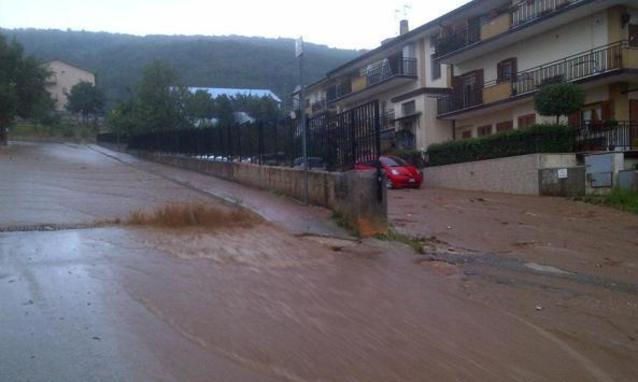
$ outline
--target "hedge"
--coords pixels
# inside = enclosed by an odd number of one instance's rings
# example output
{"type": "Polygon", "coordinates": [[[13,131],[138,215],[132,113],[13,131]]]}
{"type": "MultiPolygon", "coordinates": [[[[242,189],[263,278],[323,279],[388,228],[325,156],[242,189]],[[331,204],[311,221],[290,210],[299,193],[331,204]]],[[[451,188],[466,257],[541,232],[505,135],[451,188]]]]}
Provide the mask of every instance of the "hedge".
{"type": "Polygon", "coordinates": [[[426,166],[423,157],[423,152],[416,150],[408,150],[402,149],[404,150],[395,150],[382,154],[389,156],[395,156],[403,159],[409,164],[418,168],[422,168],[426,166]]]}
{"type": "Polygon", "coordinates": [[[545,124],[539,124],[522,129],[505,132],[478,138],[473,138],[430,145],[428,149],[428,166],[434,166],[498,158],[537,153],[551,153],[574,152],[574,134],[573,129],[565,125],[545,124]]]}

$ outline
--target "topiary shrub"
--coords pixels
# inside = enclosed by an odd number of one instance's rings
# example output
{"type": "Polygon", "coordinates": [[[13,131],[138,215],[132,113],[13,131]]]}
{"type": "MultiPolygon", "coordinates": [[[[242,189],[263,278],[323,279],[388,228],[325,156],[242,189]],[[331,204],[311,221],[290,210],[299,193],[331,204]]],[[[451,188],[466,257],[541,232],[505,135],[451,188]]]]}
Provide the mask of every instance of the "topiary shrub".
{"type": "Polygon", "coordinates": [[[555,116],[558,125],[560,116],[566,116],[581,110],[585,100],[585,95],[583,91],[579,86],[572,83],[555,83],[542,86],[534,98],[536,111],[541,115],[546,116],[555,116]]]}
{"type": "Polygon", "coordinates": [[[499,133],[485,137],[475,138],[430,145],[427,152],[429,159],[428,166],[435,166],[481,160],[523,155],[537,153],[550,153],[573,152],[574,148],[574,129],[565,125],[538,124],[522,129],[499,133]]]}

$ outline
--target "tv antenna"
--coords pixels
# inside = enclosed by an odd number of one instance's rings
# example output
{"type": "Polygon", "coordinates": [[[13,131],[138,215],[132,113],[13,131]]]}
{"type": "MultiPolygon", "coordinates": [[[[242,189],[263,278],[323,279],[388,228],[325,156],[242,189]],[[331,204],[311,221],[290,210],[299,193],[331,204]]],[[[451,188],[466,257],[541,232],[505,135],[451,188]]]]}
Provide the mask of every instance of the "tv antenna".
{"type": "Polygon", "coordinates": [[[408,19],[409,14],[412,7],[410,3],[403,3],[399,8],[395,9],[395,18],[402,20],[408,19]]]}

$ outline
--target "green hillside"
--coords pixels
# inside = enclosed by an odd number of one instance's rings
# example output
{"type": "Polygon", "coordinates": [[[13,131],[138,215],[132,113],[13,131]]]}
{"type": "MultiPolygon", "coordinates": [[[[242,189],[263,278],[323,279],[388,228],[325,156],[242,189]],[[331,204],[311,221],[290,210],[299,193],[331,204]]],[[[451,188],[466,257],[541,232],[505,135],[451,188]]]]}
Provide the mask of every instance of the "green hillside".
{"type": "MultiPolygon", "coordinates": [[[[167,62],[180,74],[183,84],[189,86],[267,88],[271,89],[286,101],[297,82],[298,71],[294,53],[294,41],[290,39],[271,39],[255,37],[225,36],[138,36],[98,32],[23,29],[5,30],[0,31],[10,38],[15,37],[24,47],[26,52],[44,61],[58,58],[95,72],[98,77],[98,85],[106,93],[109,104],[113,104],[116,99],[126,97],[130,86],[138,80],[143,66],[157,59],[167,62]]],[[[331,69],[355,57],[358,53],[353,50],[335,49],[320,45],[306,44],[306,78],[308,82],[318,79],[331,69]]]]}

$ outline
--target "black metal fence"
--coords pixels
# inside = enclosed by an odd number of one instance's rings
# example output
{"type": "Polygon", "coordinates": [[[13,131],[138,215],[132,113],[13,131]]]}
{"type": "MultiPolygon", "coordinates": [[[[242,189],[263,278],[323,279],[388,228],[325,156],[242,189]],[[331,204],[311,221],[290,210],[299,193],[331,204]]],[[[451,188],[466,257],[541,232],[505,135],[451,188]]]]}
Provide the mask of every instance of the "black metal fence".
{"type": "MultiPolygon", "coordinates": [[[[249,162],[258,164],[288,166],[303,165],[302,156],[302,130],[298,120],[286,119],[274,123],[258,122],[247,124],[161,131],[151,132],[124,137],[111,133],[98,135],[98,143],[126,143],[129,149],[167,153],[201,157],[212,160],[249,162]]],[[[331,171],[343,171],[353,169],[357,163],[373,161],[378,158],[380,150],[380,121],[378,101],[374,101],[339,114],[323,114],[307,120],[307,144],[309,165],[319,166],[331,171]]]]}

